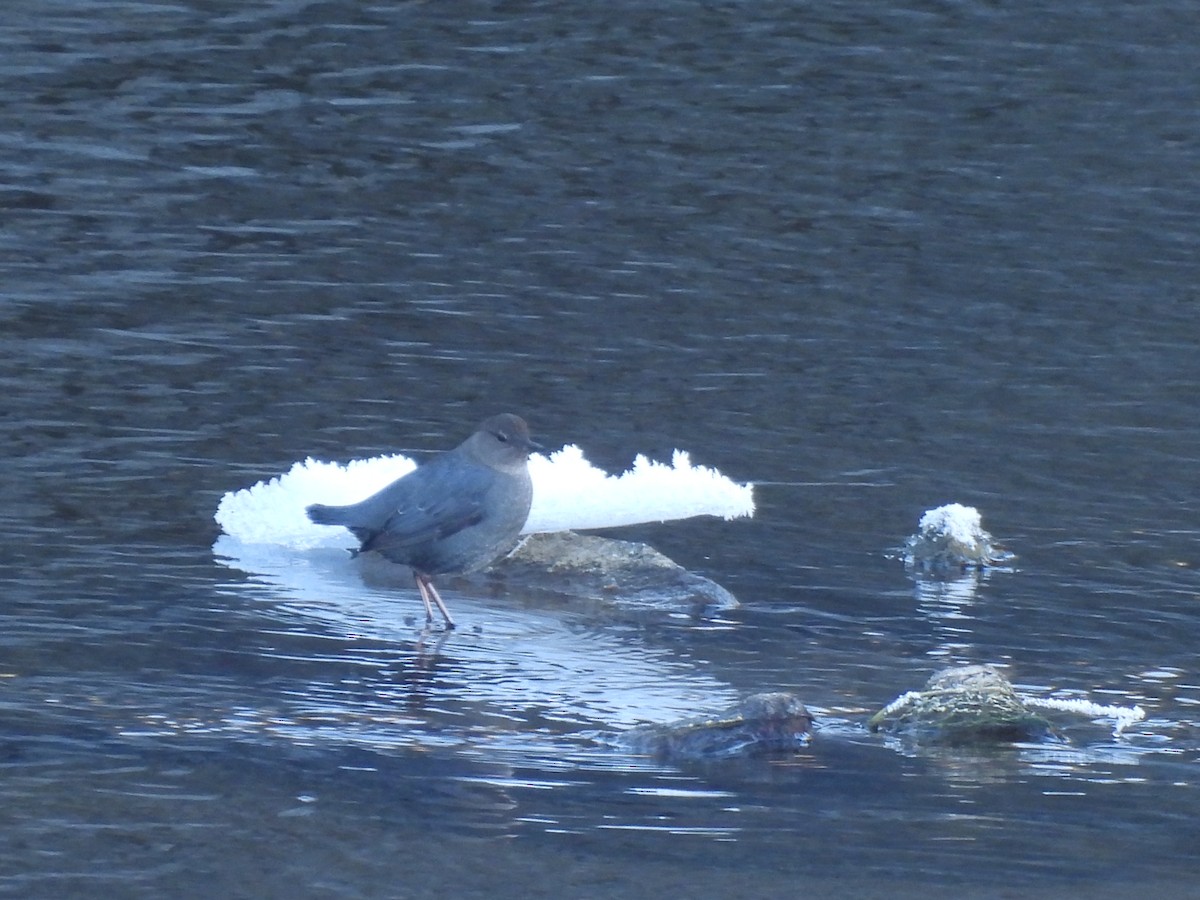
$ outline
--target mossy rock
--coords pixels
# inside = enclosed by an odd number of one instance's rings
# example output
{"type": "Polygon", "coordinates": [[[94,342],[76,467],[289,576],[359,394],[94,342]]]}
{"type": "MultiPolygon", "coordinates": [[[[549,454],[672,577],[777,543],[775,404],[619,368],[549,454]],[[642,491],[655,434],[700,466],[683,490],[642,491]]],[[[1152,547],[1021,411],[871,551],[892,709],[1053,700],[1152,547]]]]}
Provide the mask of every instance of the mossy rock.
{"type": "Polygon", "coordinates": [[[932,675],[922,690],[905,694],[874,715],[868,722],[869,729],[931,742],[952,744],[1022,742],[1038,741],[1054,735],[1050,722],[1028,708],[1005,677],[994,666],[976,665],[947,668],[932,675]]]}
{"type": "Polygon", "coordinates": [[[795,695],[784,692],[771,692],[752,695],[719,713],[658,725],[639,726],[617,735],[612,742],[627,752],[667,760],[691,759],[702,760],[721,759],[767,752],[793,750],[806,744],[811,732],[813,718],[803,703],[795,695]]]}
{"type": "Polygon", "coordinates": [[[682,609],[694,612],[737,607],[738,603],[731,593],[720,585],[686,569],[648,545],[571,532],[528,535],[510,555],[493,565],[495,573],[517,576],[524,585],[561,595],[611,601],[645,608],[682,609]]]}

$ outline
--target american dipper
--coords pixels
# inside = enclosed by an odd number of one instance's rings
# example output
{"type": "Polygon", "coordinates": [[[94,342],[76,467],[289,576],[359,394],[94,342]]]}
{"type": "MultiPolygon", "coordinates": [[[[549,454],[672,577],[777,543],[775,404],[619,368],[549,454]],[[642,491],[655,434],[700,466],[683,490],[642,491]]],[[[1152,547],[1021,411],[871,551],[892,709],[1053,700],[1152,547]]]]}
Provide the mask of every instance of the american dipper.
{"type": "Polygon", "coordinates": [[[532,488],[527,462],[530,452],[542,447],[531,440],[526,422],[514,414],[501,414],[483,421],[469,438],[452,450],[424,464],[359,503],[344,506],[310,505],[305,512],[313,523],[346,526],[362,544],[353,554],[375,550],[390,561],[410,566],[430,623],[433,619],[431,600],[437,605],[449,629],[456,627],[432,582],[433,575],[462,573],[483,568],[514,546],[531,506],[532,488]]]}

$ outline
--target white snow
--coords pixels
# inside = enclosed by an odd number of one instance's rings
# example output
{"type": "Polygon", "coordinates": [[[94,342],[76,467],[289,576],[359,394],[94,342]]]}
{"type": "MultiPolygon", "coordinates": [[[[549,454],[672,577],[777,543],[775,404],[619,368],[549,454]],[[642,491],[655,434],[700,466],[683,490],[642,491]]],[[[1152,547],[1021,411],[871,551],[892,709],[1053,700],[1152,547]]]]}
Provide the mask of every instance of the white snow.
{"type": "MultiPolygon", "coordinates": [[[[637,456],[630,470],[614,477],[589,463],[578,446],[569,445],[547,457],[535,453],[529,461],[534,501],[523,533],[592,529],[710,515],[728,519],[754,515],[753,486],[733,482],[715,469],[691,465],[687,452],[675,451],[670,465],[637,456]]],[[[315,525],[308,520],[304,508],[312,503],[349,504],[365,498],[415,468],[415,462],[399,454],[340,464],[309,459],[295,463],[287,473],[245,489],[224,494],[214,517],[226,534],[245,544],[276,544],[299,549],[346,546],[348,534],[342,527],[315,525]]]]}
{"type": "Polygon", "coordinates": [[[612,476],[588,462],[579,447],[570,445],[546,458],[537,454],[530,459],[530,471],[534,486],[533,504],[523,532],[529,533],[592,529],[689,518],[702,515],[713,515],[728,519],[754,515],[752,485],[735,483],[713,468],[692,466],[687,452],[675,450],[670,466],[638,454],[631,469],[617,476],[612,476]]]}
{"type": "Polygon", "coordinates": [[[956,503],[952,503],[925,511],[919,523],[919,530],[926,536],[943,536],[965,545],[977,545],[990,538],[982,529],[980,514],[977,509],[956,503]]]}
{"type": "Polygon", "coordinates": [[[1145,712],[1140,706],[1126,707],[1096,704],[1090,701],[1077,699],[1039,698],[1023,697],[1027,705],[1070,712],[1094,719],[1109,718],[1114,720],[1113,736],[1117,736],[1129,726],[1145,718],[1145,712]]]}
{"type": "Polygon", "coordinates": [[[876,716],[886,716],[891,714],[922,699],[924,695],[918,691],[907,691],[886,705],[876,716]]]}
{"type": "Polygon", "coordinates": [[[926,511],[921,517],[918,532],[907,539],[902,550],[906,566],[927,573],[936,573],[942,576],[957,571],[965,572],[1001,567],[1015,558],[1012,553],[994,545],[992,536],[983,530],[979,510],[955,502],[926,511]]]}

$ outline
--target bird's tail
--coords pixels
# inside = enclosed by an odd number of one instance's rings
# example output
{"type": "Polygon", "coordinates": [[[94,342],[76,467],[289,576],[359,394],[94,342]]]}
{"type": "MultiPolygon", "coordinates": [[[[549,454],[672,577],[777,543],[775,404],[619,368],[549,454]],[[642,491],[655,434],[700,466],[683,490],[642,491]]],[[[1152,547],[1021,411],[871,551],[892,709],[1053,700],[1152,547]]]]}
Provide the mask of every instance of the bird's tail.
{"type": "MultiPolygon", "coordinates": [[[[324,525],[342,526],[350,530],[361,543],[365,543],[372,535],[372,530],[358,525],[352,524],[350,520],[350,507],[315,504],[306,507],[306,514],[312,523],[324,525]]],[[[361,548],[351,550],[352,556],[357,556],[361,548]]]]}
{"type": "Polygon", "coordinates": [[[312,523],[326,525],[344,525],[344,507],[333,506],[322,504],[314,504],[306,507],[306,514],[312,523]]]}

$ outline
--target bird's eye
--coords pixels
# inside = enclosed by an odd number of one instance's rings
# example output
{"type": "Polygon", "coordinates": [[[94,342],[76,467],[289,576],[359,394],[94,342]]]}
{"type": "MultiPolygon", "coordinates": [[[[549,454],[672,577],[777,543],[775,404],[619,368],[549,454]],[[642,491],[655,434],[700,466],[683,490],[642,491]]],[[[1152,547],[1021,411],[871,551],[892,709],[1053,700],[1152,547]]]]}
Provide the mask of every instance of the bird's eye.
{"type": "Polygon", "coordinates": [[[508,436],[503,432],[494,432],[495,436],[500,442],[504,443],[508,443],[508,436]]]}

